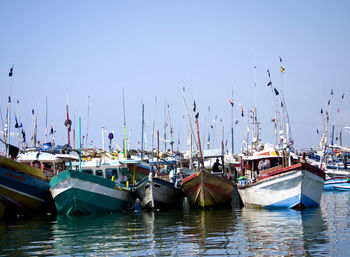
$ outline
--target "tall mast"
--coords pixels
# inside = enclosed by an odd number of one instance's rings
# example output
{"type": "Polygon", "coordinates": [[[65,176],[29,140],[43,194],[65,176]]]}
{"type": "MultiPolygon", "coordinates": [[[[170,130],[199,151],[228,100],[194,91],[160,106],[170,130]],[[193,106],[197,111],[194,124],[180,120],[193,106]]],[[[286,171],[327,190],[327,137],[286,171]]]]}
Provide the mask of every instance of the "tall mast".
{"type": "Polygon", "coordinates": [[[234,108],[233,99],[233,86],[232,89],[232,97],[231,102],[232,100],[231,107],[231,132],[232,148],[232,154],[234,154],[234,136],[233,121],[233,106],[234,108]]]}
{"type": "MultiPolygon", "coordinates": [[[[10,80],[10,91],[8,101],[7,119],[7,143],[10,144],[10,140],[11,136],[10,136],[11,118],[11,106],[12,88],[13,81],[12,79],[13,73],[13,69],[14,65],[11,66],[9,74],[10,80]]],[[[8,148],[7,144],[5,144],[6,150],[6,154],[8,154],[8,148]]]]}
{"type": "Polygon", "coordinates": [[[45,121],[45,143],[47,143],[47,129],[48,131],[47,126],[48,111],[48,104],[47,95],[46,98],[46,106],[45,110],[46,108],[45,121]]]}
{"type": "Polygon", "coordinates": [[[124,87],[123,89],[123,103],[124,119],[124,157],[127,158],[127,139],[126,124],[125,106],[124,90],[124,87]]]}
{"type": "Polygon", "coordinates": [[[141,162],[143,158],[144,146],[144,105],[142,102],[142,128],[141,143],[141,162]]]}
{"type": "Polygon", "coordinates": [[[67,118],[66,122],[67,130],[68,141],[68,145],[70,145],[70,129],[71,123],[69,119],[69,115],[68,102],[68,88],[66,91],[66,110],[67,118]]]}
{"type": "Polygon", "coordinates": [[[89,122],[90,108],[90,96],[88,96],[88,110],[87,123],[86,138],[86,149],[88,146],[88,136],[89,122]]]}
{"type": "Polygon", "coordinates": [[[282,65],[282,59],[280,56],[280,67],[281,79],[282,91],[281,89],[282,102],[284,122],[286,137],[288,141],[288,143],[290,143],[292,142],[292,138],[290,124],[289,117],[286,104],[285,102],[284,93],[283,76],[284,70],[285,70],[283,66],[282,65]]]}

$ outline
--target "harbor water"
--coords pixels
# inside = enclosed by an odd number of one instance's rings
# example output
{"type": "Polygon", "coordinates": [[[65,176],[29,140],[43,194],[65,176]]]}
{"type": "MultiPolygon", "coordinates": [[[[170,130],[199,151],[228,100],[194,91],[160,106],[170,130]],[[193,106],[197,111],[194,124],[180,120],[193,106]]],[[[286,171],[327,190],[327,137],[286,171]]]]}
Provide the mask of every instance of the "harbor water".
{"type": "Polygon", "coordinates": [[[131,256],[350,256],[350,192],[323,192],[320,208],[302,210],[269,210],[233,207],[228,209],[210,210],[195,210],[188,208],[181,210],[145,212],[138,213],[130,212],[101,215],[73,217],[50,215],[31,217],[20,217],[16,220],[6,221],[0,221],[0,256],[131,256]]]}

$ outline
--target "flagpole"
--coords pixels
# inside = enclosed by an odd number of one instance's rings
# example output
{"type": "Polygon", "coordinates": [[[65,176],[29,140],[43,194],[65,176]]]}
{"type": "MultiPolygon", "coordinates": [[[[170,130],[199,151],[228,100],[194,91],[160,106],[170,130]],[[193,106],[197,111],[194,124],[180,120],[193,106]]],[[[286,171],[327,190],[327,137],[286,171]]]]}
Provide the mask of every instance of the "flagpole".
{"type": "MultiPolygon", "coordinates": [[[[10,81],[10,90],[8,102],[8,109],[7,126],[7,143],[10,144],[11,138],[10,134],[11,120],[11,104],[12,90],[13,78],[12,80],[13,73],[13,69],[14,65],[12,65],[12,66],[9,73],[10,81]]],[[[6,149],[6,153],[8,157],[9,156],[8,149],[9,151],[8,145],[5,145],[6,149]]]]}
{"type": "Polygon", "coordinates": [[[124,157],[127,158],[127,139],[126,124],[125,108],[125,105],[124,91],[124,87],[123,90],[123,103],[124,119],[124,157]]]}
{"type": "Polygon", "coordinates": [[[232,154],[234,154],[234,136],[233,121],[233,86],[232,88],[232,97],[231,102],[232,100],[231,109],[231,131],[232,147],[232,154]]]}
{"type": "Polygon", "coordinates": [[[47,143],[47,124],[48,110],[48,106],[47,95],[46,98],[46,117],[45,122],[46,126],[45,127],[45,143],[47,143]]]}
{"type": "Polygon", "coordinates": [[[67,128],[68,140],[68,145],[70,145],[70,124],[71,126],[69,118],[68,103],[68,88],[66,91],[66,106],[67,122],[67,126],[66,124],[67,128]]]}

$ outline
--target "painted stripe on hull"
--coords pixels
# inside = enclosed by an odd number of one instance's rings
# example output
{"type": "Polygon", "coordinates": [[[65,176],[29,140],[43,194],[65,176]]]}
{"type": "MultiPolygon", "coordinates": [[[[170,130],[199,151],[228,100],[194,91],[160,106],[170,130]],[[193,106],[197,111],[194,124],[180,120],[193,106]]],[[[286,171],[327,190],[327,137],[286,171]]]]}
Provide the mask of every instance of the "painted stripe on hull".
{"type": "Polygon", "coordinates": [[[36,176],[38,171],[34,168],[24,164],[15,162],[7,158],[4,166],[1,161],[0,172],[0,194],[3,203],[8,211],[14,214],[31,214],[37,212],[47,211],[54,208],[52,198],[49,192],[49,184],[46,178],[43,178],[36,176]],[[20,171],[14,169],[22,166],[27,168],[20,171]],[[35,169],[36,175],[31,174],[32,169],[35,169]]]}
{"type": "Polygon", "coordinates": [[[60,214],[73,215],[82,214],[86,215],[98,213],[103,213],[115,211],[122,211],[127,209],[129,202],[115,198],[75,188],[71,188],[58,195],[54,199],[57,211],[60,214]]]}
{"type": "Polygon", "coordinates": [[[119,211],[126,208],[128,203],[132,202],[131,192],[111,188],[88,181],[83,181],[76,178],[69,178],[51,187],[51,193],[54,199],[57,210],[59,213],[70,214],[77,212],[81,212],[82,214],[86,214],[110,211],[119,211]]]}
{"type": "Polygon", "coordinates": [[[323,178],[304,170],[296,170],[257,184],[253,184],[247,187],[238,188],[239,193],[244,204],[248,206],[250,205],[257,206],[266,207],[266,206],[282,208],[292,208],[298,204],[302,204],[306,207],[314,207],[319,205],[323,188],[324,182],[323,178]]]}

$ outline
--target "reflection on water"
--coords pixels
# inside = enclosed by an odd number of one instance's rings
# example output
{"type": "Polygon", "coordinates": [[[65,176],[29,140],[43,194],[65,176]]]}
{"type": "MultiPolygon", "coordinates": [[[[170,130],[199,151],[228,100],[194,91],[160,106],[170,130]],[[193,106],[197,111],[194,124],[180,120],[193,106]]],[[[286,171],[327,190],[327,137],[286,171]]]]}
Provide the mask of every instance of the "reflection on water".
{"type": "Polygon", "coordinates": [[[327,238],[322,235],[322,232],[326,231],[327,227],[321,214],[320,209],[308,209],[303,211],[289,210],[261,210],[242,208],[241,223],[241,229],[244,233],[246,248],[249,252],[267,256],[274,255],[292,256],[299,255],[320,254],[325,250],[319,247],[327,242],[327,238]]]}
{"type": "Polygon", "coordinates": [[[220,255],[229,256],[350,256],[350,193],[345,192],[337,193],[330,192],[323,195],[320,208],[301,211],[291,210],[266,210],[243,208],[238,208],[215,210],[195,210],[189,209],[163,212],[119,213],[103,215],[74,217],[60,216],[47,216],[28,218],[11,221],[0,221],[0,256],[20,256],[29,255],[68,256],[75,255],[94,256],[98,255],[109,256],[212,256],[220,255]]]}

